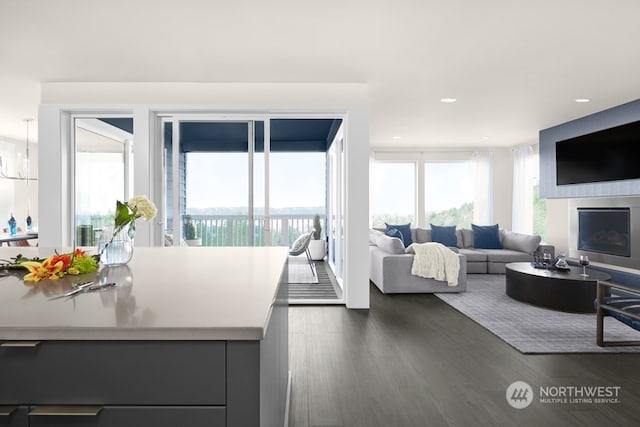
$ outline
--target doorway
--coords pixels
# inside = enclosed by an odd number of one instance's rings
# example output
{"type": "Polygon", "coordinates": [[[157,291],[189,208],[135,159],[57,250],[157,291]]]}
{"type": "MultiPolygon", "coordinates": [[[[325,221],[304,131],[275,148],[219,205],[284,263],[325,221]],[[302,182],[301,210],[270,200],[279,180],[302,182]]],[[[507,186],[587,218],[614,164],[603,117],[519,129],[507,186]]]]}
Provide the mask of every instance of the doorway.
{"type": "MultiPolygon", "coordinates": [[[[319,237],[324,243],[324,256],[320,261],[328,264],[329,210],[332,189],[337,189],[338,181],[329,186],[329,154],[341,130],[342,118],[314,118],[250,116],[197,116],[167,115],[161,120],[163,180],[161,209],[164,246],[290,246],[300,235],[314,230],[314,223],[320,225],[319,237]]],[[[336,222],[340,214],[336,212],[332,223],[336,222]]],[[[333,240],[333,248],[342,243],[333,240]]]]}

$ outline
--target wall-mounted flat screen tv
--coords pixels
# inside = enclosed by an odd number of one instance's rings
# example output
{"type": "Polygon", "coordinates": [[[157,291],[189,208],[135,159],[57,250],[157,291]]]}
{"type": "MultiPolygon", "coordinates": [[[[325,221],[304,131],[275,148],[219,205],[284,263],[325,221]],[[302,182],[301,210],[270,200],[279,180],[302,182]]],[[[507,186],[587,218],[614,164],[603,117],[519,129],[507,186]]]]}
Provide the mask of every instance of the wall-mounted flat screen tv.
{"type": "Polygon", "coordinates": [[[626,124],[556,142],[556,171],[557,185],[564,185],[636,179],[640,179],[640,121],[626,124]]]}

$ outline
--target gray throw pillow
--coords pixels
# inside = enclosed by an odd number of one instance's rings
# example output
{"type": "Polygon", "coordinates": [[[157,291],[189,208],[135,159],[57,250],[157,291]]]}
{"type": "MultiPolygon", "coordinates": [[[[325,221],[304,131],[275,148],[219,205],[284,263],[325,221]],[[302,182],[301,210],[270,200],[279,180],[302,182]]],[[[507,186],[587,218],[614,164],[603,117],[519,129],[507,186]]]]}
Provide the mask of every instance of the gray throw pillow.
{"type": "Polygon", "coordinates": [[[530,235],[518,233],[510,231],[505,231],[504,236],[502,243],[504,249],[509,249],[527,253],[532,254],[536,251],[541,241],[541,236],[537,235],[530,235]]]}
{"type": "Polygon", "coordinates": [[[471,229],[461,229],[462,238],[463,244],[461,247],[466,248],[473,248],[474,246],[473,233],[471,229]]]}
{"type": "Polygon", "coordinates": [[[460,229],[456,229],[455,236],[456,234],[457,246],[458,248],[462,248],[464,243],[463,241],[463,237],[462,230],[460,229]]]}
{"type": "Polygon", "coordinates": [[[378,237],[377,244],[378,247],[386,252],[393,254],[405,254],[405,248],[402,240],[396,237],[390,237],[386,235],[382,234],[382,235],[378,237]]]}
{"type": "Polygon", "coordinates": [[[415,230],[416,240],[415,238],[416,243],[425,243],[430,242],[432,241],[431,230],[419,228],[416,228],[415,230]]]}

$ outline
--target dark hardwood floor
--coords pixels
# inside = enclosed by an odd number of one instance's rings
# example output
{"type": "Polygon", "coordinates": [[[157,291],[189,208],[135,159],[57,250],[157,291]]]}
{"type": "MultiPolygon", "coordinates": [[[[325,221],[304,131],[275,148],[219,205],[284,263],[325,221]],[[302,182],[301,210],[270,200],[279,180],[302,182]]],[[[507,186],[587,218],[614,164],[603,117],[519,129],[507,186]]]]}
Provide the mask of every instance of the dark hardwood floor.
{"type": "Polygon", "coordinates": [[[375,427],[411,426],[640,426],[640,354],[589,354],[523,355],[482,327],[431,295],[384,295],[371,285],[371,310],[349,310],[340,306],[291,306],[290,311],[290,368],[293,374],[289,426],[294,427],[321,426],[375,427]],[[596,386],[620,386],[619,404],[549,404],[539,403],[539,387],[596,386]],[[514,409],[506,401],[506,388],[518,379],[532,385],[535,397],[531,405],[523,409],[514,409]]]}

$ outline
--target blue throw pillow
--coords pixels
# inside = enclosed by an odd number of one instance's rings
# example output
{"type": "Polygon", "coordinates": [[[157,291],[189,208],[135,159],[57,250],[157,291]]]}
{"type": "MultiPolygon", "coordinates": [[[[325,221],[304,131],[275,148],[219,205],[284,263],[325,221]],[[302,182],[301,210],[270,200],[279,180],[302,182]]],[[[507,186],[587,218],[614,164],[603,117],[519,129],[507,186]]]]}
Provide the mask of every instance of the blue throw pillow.
{"type": "Polygon", "coordinates": [[[398,230],[402,235],[402,240],[405,247],[405,248],[412,244],[413,243],[411,235],[411,231],[410,224],[398,225],[393,225],[385,223],[387,231],[388,233],[389,229],[394,228],[398,230]]]}
{"type": "Polygon", "coordinates": [[[457,247],[456,226],[438,226],[430,224],[432,235],[431,237],[433,242],[437,242],[442,244],[448,247],[457,247]]]}
{"type": "Polygon", "coordinates": [[[392,227],[389,227],[385,233],[387,236],[399,238],[403,243],[404,246],[404,241],[403,234],[401,231],[396,228],[392,227]]]}
{"type": "Polygon", "coordinates": [[[474,241],[474,247],[480,249],[502,249],[502,245],[500,241],[498,224],[486,226],[480,226],[472,224],[473,237],[474,241]]]}

